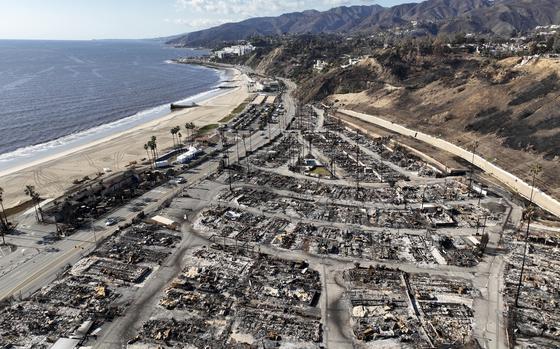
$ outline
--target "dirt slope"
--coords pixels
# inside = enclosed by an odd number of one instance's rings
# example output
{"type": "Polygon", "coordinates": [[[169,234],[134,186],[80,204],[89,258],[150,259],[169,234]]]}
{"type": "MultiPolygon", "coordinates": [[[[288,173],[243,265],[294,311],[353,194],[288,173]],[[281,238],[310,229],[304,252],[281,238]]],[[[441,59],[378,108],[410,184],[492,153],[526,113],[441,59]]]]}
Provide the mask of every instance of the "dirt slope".
{"type": "MultiPolygon", "coordinates": [[[[407,71],[401,71],[398,62],[380,61],[379,65],[371,63],[369,89],[358,93],[333,94],[327,99],[339,106],[384,117],[434,135],[439,135],[458,144],[466,146],[477,140],[481,143],[477,151],[486,158],[524,178],[528,178],[530,165],[537,161],[543,165],[544,171],[539,182],[539,187],[560,198],[560,106],[560,60],[512,58],[497,62],[472,56],[468,58],[448,58],[439,60],[434,57],[414,58],[404,66],[407,71]]],[[[312,82],[327,86],[337,80],[336,74],[332,73],[334,77],[312,82]]],[[[323,94],[338,91],[325,88],[323,94]]]]}

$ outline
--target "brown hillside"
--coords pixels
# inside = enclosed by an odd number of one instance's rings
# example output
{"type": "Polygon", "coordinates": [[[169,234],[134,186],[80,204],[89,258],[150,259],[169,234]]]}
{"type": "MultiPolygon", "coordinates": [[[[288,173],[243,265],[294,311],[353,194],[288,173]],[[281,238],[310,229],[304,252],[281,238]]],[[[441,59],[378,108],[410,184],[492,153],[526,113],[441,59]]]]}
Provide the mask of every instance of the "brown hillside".
{"type": "MultiPolygon", "coordinates": [[[[398,63],[380,60],[383,71],[379,71],[378,67],[368,70],[369,90],[361,92],[341,94],[338,87],[328,99],[338,106],[381,116],[434,135],[439,135],[458,144],[466,146],[476,140],[480,140],[479,154],[523,178],[528,178],[530,165],[538,160],[545,168],[539,187],[560,198],[560,102],[560,60],[512,58],[496,62],[475,57],[461,58],[422,57],[407,60],[406,71],[401,72],[398,63]],[[400,73],[403,79],[397,78],[400,73]]],[[[349,72],[336,71],[308,84],[327,87],[343,80],[348,82],[349,72]]],[[[319,95],[328,93],[329,89],[325,88],[319,95]]],[[[351,70],[364,70],[364,65],[351,70]]]]}

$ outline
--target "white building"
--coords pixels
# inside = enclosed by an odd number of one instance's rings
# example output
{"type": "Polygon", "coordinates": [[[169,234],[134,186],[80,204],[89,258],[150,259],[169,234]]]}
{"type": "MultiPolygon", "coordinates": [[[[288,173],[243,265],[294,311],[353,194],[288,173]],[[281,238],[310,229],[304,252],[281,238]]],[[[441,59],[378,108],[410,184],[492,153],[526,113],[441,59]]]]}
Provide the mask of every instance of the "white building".
{"type": "Polygon", "coordinates": [[[201,152],[200,150],[196,148],[191,146],[187,152],[182,154],[181,155],[177,157],[177,161],[182,164],[184,164],[188,163],[197,157],[201,152]]]}
{"type": "Polygon", "coordinates": [[[221,59],[225,56],[231,55],[236,56],[241,56],[254,51],[256,49],[251,43],[244,45],[238,45],[222,48],[224,49],[214,52],[215,56],[221,59]]]}

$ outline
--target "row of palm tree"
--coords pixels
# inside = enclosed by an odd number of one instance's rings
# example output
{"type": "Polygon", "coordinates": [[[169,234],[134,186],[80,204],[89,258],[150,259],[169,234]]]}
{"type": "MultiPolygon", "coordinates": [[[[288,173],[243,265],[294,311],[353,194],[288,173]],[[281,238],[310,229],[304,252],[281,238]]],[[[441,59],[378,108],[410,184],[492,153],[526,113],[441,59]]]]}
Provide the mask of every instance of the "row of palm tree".
{"type": "Polygon", "coordinates": [[[192,140],[193,134],[194,136],[194,131],[196,127],[194,123],[190,122],[189,122],[185,124],[185,128],[187,131],[187,138],[192,140]]]}
{"type": "Polygon", "coordinates": [[[173,144],[174,148],[176,148],[182,144],[181,140],[182,136],[181,132],[181,128],[180,126],[176,126],[172,128],[171,127],[170,133],[172,134],[173,140],[173,144]]]}
{"type": "MultiPolygon", "coordinates": [[[[182,137],[181,128],[180,126],[176,126],[170,129],[170,130],[173,140],[173,147],[176,148],[181,147],[183,143],[182,142],[182,137]]],[[[187,139],[188,139],[192,140],[194,133],[195,128],[196,128],[195,124],[191,122],[187,122],[184,127],[187,132],[187,139]]]]}
{"type": "Polygon", "coordinates": [[[158,152],[157,142],[157,138],[156,136],[152,136],[150,140],[145,144],[144,143],[144,148],[147,154],[148,158],[149,161],[155,165],[156,159],[159,157],[158,152]]]}
{"type": "MultiPolygon", "coordinates": [[[[30,197],[33,204],[34,209],[37,222],[43,222],[43,215],[39,205],[41,200],[40,195],[35,189],[35,186],[27,185],[24,191],[25,194],[30,197]]],[[[0,232],[2,239],[2,245],[5,245],[5,234],[10,230],[10,225],[3,203],[4,188],[0,187],[0,232]]]]}

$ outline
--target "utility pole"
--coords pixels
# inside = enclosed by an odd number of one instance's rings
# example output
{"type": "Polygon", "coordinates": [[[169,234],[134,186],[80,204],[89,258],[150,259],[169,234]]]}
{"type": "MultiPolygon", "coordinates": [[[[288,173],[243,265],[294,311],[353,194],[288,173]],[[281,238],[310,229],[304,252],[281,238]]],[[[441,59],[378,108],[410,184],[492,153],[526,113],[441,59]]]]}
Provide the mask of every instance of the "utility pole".
{"type": "Polygon", "coordinates": [[[249,171],[248,154],[247,155],[246,139],[247,135],[245,134],[243,134],[242,137],[243,144],[245,155],[245,160],[247,169],[247,173],[249,171]]]}
{"type": "Polygon", "coordinates": [[[228,175],[229,189],[231,193],[232,191],[232,185],[231,174],[231,170],[229,160],[229,152],[228,154],[224,154],[224,157],[226,161],[226,167],[228,171],[228,175]]]}
{"type": "Polygon", "coordinates": [[[250,152],[252,155],[253,150],[252,145],[252,137],[254,133],[254,129],[253,128],[249,128],[249,133],[250,131],[249,138],[249,144],[250,152]]]}
{"type": "Polygon", "coordinates": [[[474,164],[476,151],[479,145],[479,141],[475,141],[473,145],[472,146],[472,160],[470,165],[470,169],[469,188],[469,196],[472,195],[472,191],[473,189],[472,184],[473,180],[474,164]]]}
{"type": "Polygon", "coordinates": [[[531,170],[532,176],[532,185],[530,197],[530,201],[529,206],[526,212],[527,223],[527,227],[525,237],[525,241],[524,246],[522,263],[515,301],[515,306],[519,309],[519,299],[522,283],[528,245],[528,238],[530,230],[530,224],[534,214],[533,197],[536,177],[543,171],[542,167],[538,162],[532,166],[531,170]]]}
{"type": "Polygon", "coordinates": [[[356,170],[357,174],[356,183],[356,198],[357,202],[359,200],[360,180],[360,166],[359,157],[360,151],[359,142],[359,132],[357,129],[356,134],[356,170]]]}
{"type": "Polygon", "coordinates": [[[95,244],[97,245],[97,241],[95,229],[93,218],[93,215],[90,215],[90,225],[93,233],[94,239],[95,244]]]}
{"type": "Polygon", "coordinates": [[[239,153],[239,141],[238,132],[236,129],[235,134],[236,151],[236,154],[237,158],[236,162],[239,162],[240,158],[239,153]]]}
{"type": "Polygon", "coordinates": [[[271,140],[271,126],[270,128],[271,122],[270,123],[271,119],[270,116],[271,115],[267,116],[267,120],[268,132],[269,140],[271,140]]]}

